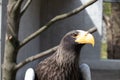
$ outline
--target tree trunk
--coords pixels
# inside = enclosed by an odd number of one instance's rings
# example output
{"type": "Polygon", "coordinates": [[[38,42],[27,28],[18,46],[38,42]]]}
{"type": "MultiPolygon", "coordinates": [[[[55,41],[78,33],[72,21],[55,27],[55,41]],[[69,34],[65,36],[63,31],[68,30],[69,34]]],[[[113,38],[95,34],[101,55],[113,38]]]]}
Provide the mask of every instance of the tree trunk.
{"type": "Polygon", "coordinates": [[[19,16],[20,8],[17,8],[16,5],[17,1],[15,0],[9,0],[7,7],[7,30],[5,42],[5,46],[4,59],[2,69],[2,74],[3,72],[2,76],[2,80],[15,80],[16,75],[16,71],[18,71],[14,69],[14,68],[16,64],[16,57],[18,50],[19,43],[18,38],[19,22],[20,18],[19,20],[19,16]]]}
{"type": "Polygon", "coordinates": [[[107,41],[108,49],[107,48],[108,54],[108,58],[111,59],[120,59],[120,3],[116,2],[117,3],[112,3],[111,6],[112,10],[112,14],[111,17],[112,15],[110,22],[111,20],[111,25],[108,30],[107,30],[109,34],[107,35],[110,37],[107,37],[107,41]]]}
{"type": "Polygon", "coordinates": [[[15,64],[16,66],[15,61],[16,63],[16,58],[17,50],[15,50],[15,48],[12,43],[11,40],[7,39],[5,43],[5,52],[4,57],[3,70],[3,76],[2,80],[15,80],[16,69],[15,71],[14,69],[15,64]]]}

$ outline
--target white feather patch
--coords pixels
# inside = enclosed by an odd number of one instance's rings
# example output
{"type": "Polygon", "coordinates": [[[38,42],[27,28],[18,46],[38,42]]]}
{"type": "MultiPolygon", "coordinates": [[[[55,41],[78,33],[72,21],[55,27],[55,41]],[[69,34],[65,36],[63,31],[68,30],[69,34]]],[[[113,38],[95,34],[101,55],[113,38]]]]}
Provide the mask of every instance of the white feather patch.
{"type": "Polygon", "coordinates": [[[25,75],[24,80],[34,80],[35,78],[35,73],[33,69],[32,68],[28,68],[30,69],[27,69],[25,75]]]}

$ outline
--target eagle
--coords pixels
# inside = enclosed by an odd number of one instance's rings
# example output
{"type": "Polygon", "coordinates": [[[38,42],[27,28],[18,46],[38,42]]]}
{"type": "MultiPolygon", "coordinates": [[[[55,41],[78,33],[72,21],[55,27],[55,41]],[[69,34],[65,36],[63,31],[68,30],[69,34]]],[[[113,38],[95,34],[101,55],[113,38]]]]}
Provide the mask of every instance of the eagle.
{"type": "Polygon", "coordinates": [[[78,30],[74,30],[69,32],[61,39],[61,40],[59,45],[56,51],[49,57],[45,59],[38,64],[37,65],[35,69],[30,68],[26,74],[28,73],[32,75],[30,76],[28,74],[28,79],[27,79],[26,75],[25,77],[26,79],[24,80],[92,80],[91,79],[90,69],[88,65],[84,63],[79,66],[80,56],[80,52],[82,47],[86,44],[92,44],[94,47],[94,39],[93,35],[87,32],[88,31],[78,30]],[[29,78],[31,77],[31,79],[29,78]]]}

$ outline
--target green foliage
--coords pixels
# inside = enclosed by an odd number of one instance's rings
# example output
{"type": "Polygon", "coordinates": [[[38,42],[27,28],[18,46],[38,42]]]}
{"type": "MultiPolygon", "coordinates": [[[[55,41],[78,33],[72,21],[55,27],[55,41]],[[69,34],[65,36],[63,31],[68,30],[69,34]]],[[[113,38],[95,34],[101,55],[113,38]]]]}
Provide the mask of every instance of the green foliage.
{"type": "Polygon", "coordinates": [[[111,14],[111,3],[104,2],[103,5],[103,11],[105,15],[110,16],[111,14]]]}
{"type": "Polygon", "coordinates": [[[101,50],[101,58],[103,59],[107,59],[107,43],[103,43],[102,41],[101,50]]]}

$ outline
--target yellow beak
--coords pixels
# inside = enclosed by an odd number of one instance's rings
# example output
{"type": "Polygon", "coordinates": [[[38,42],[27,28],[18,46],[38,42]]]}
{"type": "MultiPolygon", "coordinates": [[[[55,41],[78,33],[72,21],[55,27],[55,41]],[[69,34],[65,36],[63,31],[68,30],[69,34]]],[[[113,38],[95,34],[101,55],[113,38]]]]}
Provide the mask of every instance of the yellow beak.
{"type": "Polygon", "coordinates": [[[92,44],[93,47],[95,43],[93,35],[87,32],[79,30],[79,33],[76,37],[75,43],[76,42],[80,44],[92,44]]]}

